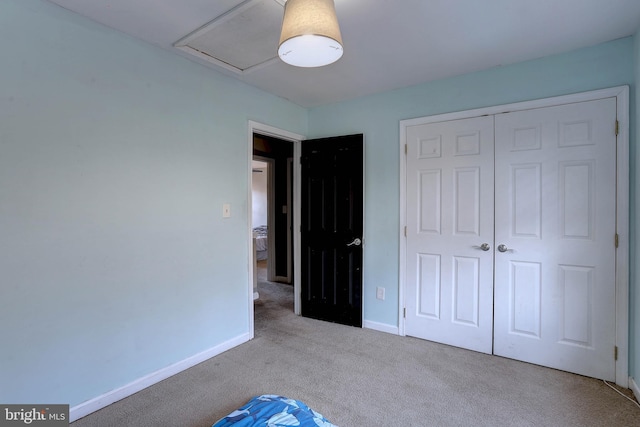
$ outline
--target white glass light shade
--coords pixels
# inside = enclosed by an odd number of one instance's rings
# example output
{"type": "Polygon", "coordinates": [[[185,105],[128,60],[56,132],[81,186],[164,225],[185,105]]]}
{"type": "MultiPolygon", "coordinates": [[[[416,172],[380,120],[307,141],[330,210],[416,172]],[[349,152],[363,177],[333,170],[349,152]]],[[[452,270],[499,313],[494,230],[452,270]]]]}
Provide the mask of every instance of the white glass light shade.
{"type": "Polygon", "coordinates": [[[281,59],[288,64],[301,67],[317,67],[330,64],[338,60],[343,55],[342,41],[333,0],[288,0],[286,3],[278,53],[281,59]]]}

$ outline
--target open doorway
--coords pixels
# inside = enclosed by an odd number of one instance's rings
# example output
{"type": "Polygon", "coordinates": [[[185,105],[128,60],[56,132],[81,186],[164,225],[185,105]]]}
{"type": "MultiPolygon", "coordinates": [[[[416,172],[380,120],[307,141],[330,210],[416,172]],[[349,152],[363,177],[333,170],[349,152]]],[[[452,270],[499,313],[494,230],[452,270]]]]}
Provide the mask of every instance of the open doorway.
{"type": "MultiPolygon", "coordinates": [[[[289,281],[294,286],[287,285],[293,292],[293,310],[295,314],[343,323],[338,318],[326,318],[323,313],[344,309],[342,303],[334,298],[323,297],[323,301],[327,301],[326,310],[302,313],[302,288],[317,290],[315,282],[309,286],[309,280],[316,277],[317,268],[311,271],[308,261],[312,261],[314,266],[323,265],[323,260],[328,258],[320,251],[331,251],[339,255],[340,265],[350,266],[341,260],[352,259],[354,254],[362,252],[362,229],[351,229],[353,236],[343,236],[346,240],[341,243],[336,241],[335,249],[321,247],[319,252],[314,245],[304,248],[302,242],[303,230],[316,232],[309,221],[309,211],[303,215],[302,200],[314,200],[318,197],[335,198],[330,194],[302,195],[302,189],[309,187],[310,182],[303,183],[303,165],[309,166],[310,152],[306,154],[307,161],[302,157],[303,145],[311,149],[313,156],[317,154],[322,158],[325,154],[338,161],[342,156],[327,154],[337,149],[342,152],[341,143],[349,141],[355,136],[363,150],[364,138],[363,134],[330,138],[326,138],[322,141],[306,140],[303,136],[266,125],[250,121],[248,139],[250,151],[250,163],[261,158],[273,159],[275,163],[273,168],[274,184],[267,187],[274,190],[274,203],[267,211],[275,217],[287,218],[285,232],[277,232],[277,224],[267,228],[268,245],[275,244],[273,252],[267,254],[267,269],[272,263],[276,269],[286,265],[289,281]],[[279,201],[275,193],[279,189],[283,189],[287,202],[279,201]],[[285,185],[278,184],[278,168],[283,174],[285,185]],[[284,244],[278,244],[278,239],[284,239],[284,244]],[[279,169],[277,163],[286,165],[279,169]],[[285,254],[278,254],[278,248],[285,254]],[[303,254],[307,263],[302,262],[303,254]]],[[[335,281],[334,286],[327,281],[321,282],[324,287],[339,287],[348,298],[349,307],[357,310],[352,317],[358,322],[346,322],[355,326],[361,326],[362,318],[361,288],[362,268],[358,266],[346,270],[347,274],[339,274],[337,269],[330,266],[319,274],[325,277],[332,276],[335,281]]],[[[345,171],[355,172],[353,183],[339,185],[339,190],[354,195],[350,189],[355,189],[355,180],[362,181],[357,187],[357,193],[362,193],[363,174],[361,154],[357,159],[352,159],[337,169],[344,175],[345,171]],[[352,168],[357,162],[358,168],[352,168]]],[[[345,222],[336,218],[334,204],[326,204],[321,208],[311,207],[314,219],[318,216],[329,218],[328,224],[345,222]]],[[[250,302],[250,323],[253,332],[258,312],[264,313],[259,298],[250,302]]],[[[347,214],[350,219],[363,217],[363,208],[350,203],[346,204],[353,209],[353,215],[347,214]]],[[[252,256],[249,263],[250,278],[255,271],[254,280],[257,275],[258,267],[252,256]]],[[[315,172],[325,170],[325,162],[322,161],[312,168],[315,172]]],[[[328,177],[328,184],[337,182],[338,174],[334,178],[328,177]]],[[[253,246],[253,231],[249,222],[250,241],[253,246]]],[[[322,182],[307,173],[307,178],[311,177],[315,184],[322,182]]],[[[314,295],[305,294],[307,300],[314,299],[314,295]]],[[[322,184],[312,186],[317,189],[327,185],[322,184]]],[[[307,235],[306,244],[310,243],[307,235]]],[[[356,257],[361,260],[361,254],[356,257]]],[[[345,224],[354,222],[349,220],[345,224]]]]}
{"type": "MultiPolygon", "coordinates": [[[[259,281],[277,282],[292,285],[293,281],[293,210],[293,142],[254,132],[253,137],[252,177],[252,226],[255,262],[254,276],[256,281],[256,287],[259,281]]],[[[255,289],[254,297],[259,298],[259,290],[255,289]]]]}
{"type": "MultiPolygon", "coordinates": [[[[278,233],[276,224],[270,229],[274,236],[271,240],[275,246],[276,257],[271,261],[275,264],[272,274],[279,274],[276,269],[282,268],[282,259],[287,266],[285,271],[289,271],[289,284],[272,282],[286,287],[293,295],[293,310],[295,314],[300,315],[300,235],[299,231],[300,223],[299,171],[300,143],[304,136],[265,124],[252,121],[248,121],[248,146],[249,204],[252,204],[251,184],[253,180],[252,166],[254,157],[260,158],[273,159],[279,166],[273,165],[274,184],[270,188],[285,188],[285,193],[291,198],[285,203],[288,218],[286,222],[287,228],[284,233],[278,233]],[[287,178],[284,185],[278,184],[279,180],[275,178],[277,169],[281,170],[279,158],[286,158],[285,167],[287,178]],[[278,247],[283,235],[285,236],[285,257],[278,256],[278,247]],[[281,149],[285,153],[281,157],[277,154],[281,149]]],[[[255,330],[255,323],[258,311],[263,312],[264,301],[260,296],[251,291],[249,305],[249,321],[252,337],[255,330]]],[[[256,287],[257,283],[258,269],[257,263],[252,250],[248,262],[250,283],[249,288],[256,287]]],[[[247,229],[250,248],[253,248],[252,209],[250,207],[247,222],[247,229]]],[[[271,206],[267,208],[268,212],[274,212],[280,203],[275,199],[271,206]]],[[[269,227],[267,227],[267,242],[269,239],[269,227]]],[[[281,205],[278,212],[283,212],[281,205]]],[[[270,254],[267,253],[267,262],[270,254]]]]}

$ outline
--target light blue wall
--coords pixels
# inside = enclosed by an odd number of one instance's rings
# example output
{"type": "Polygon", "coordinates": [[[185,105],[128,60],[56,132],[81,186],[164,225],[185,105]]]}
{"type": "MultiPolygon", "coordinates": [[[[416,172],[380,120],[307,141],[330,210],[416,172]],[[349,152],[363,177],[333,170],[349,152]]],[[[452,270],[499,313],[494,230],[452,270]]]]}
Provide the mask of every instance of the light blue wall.
{"type": "Polygon", "coordinates": [[[0,403],[68,403],[74,406],[165,367],[249,332],[248,223],[248,120],[255,120],[297,133],[306,134],[308,111],[291,103],[255,89],[182,58],[103,27],[41,0],[3,0],[0,4],[0,51],[2,58],[0,84],[0,403]],[[222,203],[231,203],[232,218],[222,219],[222,203]]]}
{"type": "MultiPolygon", "coordinates": [[[[366,320],[395,326],[398,322],[399,168],[399,120],[561,95],[634,83],[633,37],[612,42],[559,55],[433,82],[309,110],[309,138],[352,133],[364,133],[366,144],[364,284],[364,316],[366,320]],[[386,287],[386,300],[382,301],[375,299],[376,286],[386,287]]],[[[636,350],[631,353],[636,357],[640,352],[636,350]]],[[[637,320],[638,304],[634,311],[637,320]]]]}

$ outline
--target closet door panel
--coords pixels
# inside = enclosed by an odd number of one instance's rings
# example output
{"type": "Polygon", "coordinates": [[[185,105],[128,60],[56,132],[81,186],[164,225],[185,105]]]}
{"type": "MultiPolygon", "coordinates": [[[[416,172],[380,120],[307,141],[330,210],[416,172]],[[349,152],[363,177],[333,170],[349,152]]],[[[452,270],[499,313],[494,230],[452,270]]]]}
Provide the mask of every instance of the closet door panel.
{"type": "Polygon", "coordinates": [[[612,98],[594,101],[496,115],[495,212],[495,293],[494,354],[608,380],[615,380],[615,295],[616,141],[615,133],[616,101],[612,98]]]}
{"type": "Polygon", "coordinates": [[[493,117],[480,117],[449,122],[414,126],[407,128],[407,256],[406,260],[407,286],[405,331],[409,335],[488,353],[492,352],[493,278],[493,253],[491,246],[493,239],[493,117]],[[484,242],[487,250],[481,249],[484,242]]]}

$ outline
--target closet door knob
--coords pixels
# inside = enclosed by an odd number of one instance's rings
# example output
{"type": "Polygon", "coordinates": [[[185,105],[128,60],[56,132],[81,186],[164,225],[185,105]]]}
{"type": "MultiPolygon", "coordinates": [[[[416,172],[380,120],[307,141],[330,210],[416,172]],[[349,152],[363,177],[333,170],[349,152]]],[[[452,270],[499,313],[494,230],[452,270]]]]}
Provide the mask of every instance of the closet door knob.
{"type": "Polygon", "coordinates": [[[503,252],[507,252],[509,250],[507,246],[503,244],[499,245],[497,249],[499,250],[497,251],[503,252]]]}
{"type": "Polygon", "coordinates": [[[490,249],[490,245],[488,243],[485,243],[481,244],[479,248],[484,251],[489,251],[490,249]]]}

